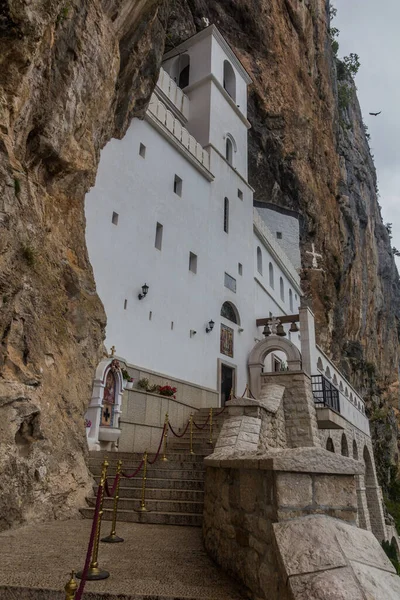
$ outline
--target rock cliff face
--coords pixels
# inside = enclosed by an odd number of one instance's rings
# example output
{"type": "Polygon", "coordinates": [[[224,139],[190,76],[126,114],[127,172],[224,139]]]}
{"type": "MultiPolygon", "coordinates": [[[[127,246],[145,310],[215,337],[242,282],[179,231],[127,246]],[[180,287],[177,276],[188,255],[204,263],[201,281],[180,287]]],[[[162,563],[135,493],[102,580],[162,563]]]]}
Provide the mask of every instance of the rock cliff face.
{"type": "Polygon", "coordinates": [[[132,117],[142,115],[157,77],[165,35],[159,0],[140,0],[136,2],[40,0],[34,3],[23,0],[6,0],[0,3],[0,416],[0,530],[23,521],[67,515],[81,505],[90,483],[85,461],[86,447],[83,417],[89,398],[94,369],[101,355],[105,316],[96,292],[85,244],[84,196],[94,182],[101,147],[113,136],[122,136],[132,117]]]}
{"type": "Polygon", "coordinates": [[[0,530],[22,521],[66,515],[80,505],[90,483],[84,459],[86,449],[83,422],[95,365],[101,356],[105,317],[95,287],[85,245],[84,194],[94,182],[101,147],[112,137],[122,137],[132,117],[142,116],[156,79],[165,41],[172,47],[204,26],[204,16],[220,28],[253,78],[250,94],[250,178],[258,200],[272,202],[300,211],[302,219],[303,286],[311,296],[319,327],[319,343],[369,397],[380,457],[382,480],[386,478],[388,464],[397,457],[397,425],[392,406],[397,398],[399,286],[388,234],[381,220],[375,192],[376,178],[355,94],[340,92],[346,74],[340,73],[339,86],[328,30],[328,7],[325,0],[109,0],[37,0],[6,0],[0,3],[0,341],[0,530]],[[311,242],[322,256],[318,270],[312,269],[309,253],[311,242]]]}
{"type": "Polygon", "coordinates": [[[312,304],[318,324],[318,342],[368,400],[381,483],[388,483],[389,464],[398,461],[397,429],[400,292],[399,278],[394,262],[388,233],[382,221],[376,193],[376,175],[352,79],[333,55],[329,30],[329,3],[325,0],[178,0],[170,17],[166,42],[172,46],[204,26],[204,17],[215,23],[229,41],[253,79],[249,97],[250,143],[249,178],[258,201],[272,202],[299,211],[301,216],[302,282],[305,293],[313,298],[312,304]],[[311,243],[323,258],[318,260],[318,269],[312,269],[311,243]]]}

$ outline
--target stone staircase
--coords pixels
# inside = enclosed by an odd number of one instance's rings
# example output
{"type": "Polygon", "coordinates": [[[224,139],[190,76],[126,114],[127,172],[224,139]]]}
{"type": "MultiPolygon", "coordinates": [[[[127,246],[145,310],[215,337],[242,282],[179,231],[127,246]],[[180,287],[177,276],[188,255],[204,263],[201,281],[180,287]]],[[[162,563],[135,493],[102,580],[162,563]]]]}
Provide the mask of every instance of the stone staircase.
{"type": "MultiPolygon", "coordinates": [[[[158,524],[193,526],[201,527],[202,521],[204,490],[204,457],[212,453],[214,447],[209,444],[210,430],[208,424],[202,431],[193,426],[193,448],[194,454],[190,454],[190,434],[189,427],[183,438],[175,438],[169,430],[168,439],[167,461],[162,461],[160,456],[154,465],[148,465],[146,487],[146,512],[139,512],[142,486],[142,470],[136,478],[121,480],[119,498],[118,521],[158,524]]],[[[117,462],[120,458],[123,462],[123,471],[130,474],[138,467],[142,459],[142,454],[110,452],[90,452],[89,465],[97,485],[100,479],[102,463],[106,454],[110,464],[108,481],[111,486],[114,479],[117,462]]],[[[215,444],[227,412],[213,417],[213,443],[215,444]]],[[[83,516],[89,519],[93,518],[96,486],[95,485],[93,495],[87,499],[88,507],[81,509],[83,516]]],[[[201,427],[205,424],[209,414],[209,408],[199,409],[194,418],[195,423],[201,427]]],[[[105,497],[103,519],[108,520],[112,518],[113,499],[105,497]]],[[[154,459],[155,454],[149,454],[149,461],[154,459]]]]}

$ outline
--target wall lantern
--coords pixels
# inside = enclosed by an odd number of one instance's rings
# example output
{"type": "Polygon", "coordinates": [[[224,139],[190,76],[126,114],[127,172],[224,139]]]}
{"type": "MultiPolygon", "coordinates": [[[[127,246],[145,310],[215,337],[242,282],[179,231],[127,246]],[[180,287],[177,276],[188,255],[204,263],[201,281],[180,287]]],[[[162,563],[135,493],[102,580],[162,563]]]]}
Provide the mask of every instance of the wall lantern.
{"type": "Polygon", "coordinates": [[[210,320],[208,324],[208,327],[206,329],[206,333],[208,333],[212,331],[214,327],[214,323],[215,324],[213,320],[210,320]]]}
{"type": "Polygon", "coordinates": [[[147,295],[149,288],[149,286],[145,283],[142,287],[142,294],[139,294],[138,297],[139,300],[143,299],[147,295]]]}

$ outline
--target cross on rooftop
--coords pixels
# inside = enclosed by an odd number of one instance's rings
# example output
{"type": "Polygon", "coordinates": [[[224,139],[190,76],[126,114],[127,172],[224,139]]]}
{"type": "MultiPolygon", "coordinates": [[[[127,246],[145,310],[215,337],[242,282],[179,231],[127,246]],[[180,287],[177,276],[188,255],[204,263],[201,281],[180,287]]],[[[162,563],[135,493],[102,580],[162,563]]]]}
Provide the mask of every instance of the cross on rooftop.
{"type": "Polygon", "coordinates": [[[111,357],[113,357],[115,355],[116,349],[114,345],[113,345],[110,350],[111,352],[111,357]]]}

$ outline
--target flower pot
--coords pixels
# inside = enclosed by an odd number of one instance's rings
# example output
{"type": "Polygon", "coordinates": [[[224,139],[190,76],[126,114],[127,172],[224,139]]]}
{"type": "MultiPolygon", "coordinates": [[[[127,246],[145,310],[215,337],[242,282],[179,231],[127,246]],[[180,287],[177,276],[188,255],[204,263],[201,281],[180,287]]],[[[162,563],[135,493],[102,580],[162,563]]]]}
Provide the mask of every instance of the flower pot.
{"type": "Polygon", "coordinates": [[[132,388],[133,390],[133,383],[135,382],[132,382],[126,381],[125,385],[125,389],[131,390],[132,388]]]}

